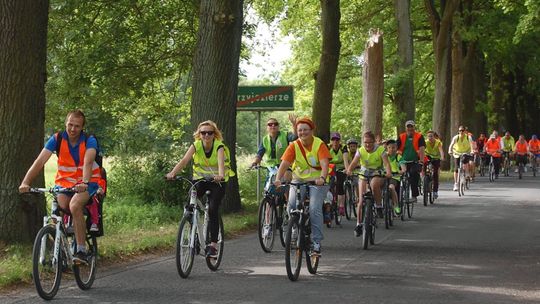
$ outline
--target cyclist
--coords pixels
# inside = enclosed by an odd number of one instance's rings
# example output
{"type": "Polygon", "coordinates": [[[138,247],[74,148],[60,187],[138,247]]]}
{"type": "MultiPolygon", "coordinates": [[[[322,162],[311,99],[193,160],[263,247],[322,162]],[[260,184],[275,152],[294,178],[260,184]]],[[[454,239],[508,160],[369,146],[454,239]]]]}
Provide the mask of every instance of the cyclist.
{"type": "Polygon", "coordinates": [[[208,120],[200,123],[193,135],[194,141],[183,157],[166,176],[169,179],[173,179],[193,158],[193,179],[213,178],[213,182],[207,181],[203,181],[197,184],[197,195],[200,199],[207,191],[210,191],[208,207],[210,238],[211,243],[205,250],[208,257],[213,258],[217,258],[217,245],[219,230],[219,206],[225,194],[226,183],[230,177],[235,175],[230,166],[230,158],[228,149],[223,142],[222,134],[215,122],[208,120]]]}
{"type": "MultiPolygon", "coordinates": [[[[269,118],[267,122],[267,135],[263,137],[263,138],[254,161],[252,163],[252,167],[257,165],[264,161],[265,166],[270,167],[279,165],[281,157],[288,145],[296,139],[296,134],[289,132],[281,132],[279,126],[279,122],[274,118],[269,118]]],[[[288,116],[294,126],[295,116],[288,116]]],[[[287,174],[289,178],[290,181],[290,174],[287,174]]]]}
{"type": "Polygon", "coordinates": [[[428,140],[426,142],[425,153],[427,158],[431,163],[433,167],[433,171],[432,175],[433,179],[433,194],[434,200],[438,198],[440,162],[445,160],[444,153],[442,146],[442,142],[438,139],[435,138],[435,131],[429,130],[426,135],[428,140]]]}
{"type": "MultiPolygon", "coordinates": [[[[293,182],[314,182],[314,185],[309,186],[310,204],[309,208],[311,225],[311,237],[313,244],[312,253],[320,255],[321,251],[321,242],[323,239],[322,227],[323,223],[323,216],[322,211],[323,201],[327,194],[329,186],[325,184],[328,176],[329,160],[331,157],[328,148],[320,138],[313,136],[313,132],[315,125],[310,118],[306,117],[297,120],[295,126],[298,137],[298,139],[288,146],[281,159],[282,160],[274,184],[278,188],[287,169],[292,165],[293,171],[293,182]]],[[[289,209],[295,208],[296,202],[296,187],[291,186],[289,192],[289,209]]]]}
{"type": "MultiPolygon", "coordinates": [[[[347,146],[341,144],[341,135],[337,132],[333,132],[331,135],[331,141],[329,145],[329,149],[331,157],[330,163],[335,165],[334,169],[336,174],[336,180],[335,189],[336,189],[339,214],[341,215],[345,215],[345,210],[344,206],[345,198],[345,191],[343,185],[346,178],[346,174],[342,171],[348,167],[349,159],[349,155],[347,146]]],[[[326,224],[331,221],[330,214],[330,210],[325,210],[324,220],[326,224]]]]}
{"type": "MultiPolygon", "coordinates": [[[[370,131],[366,131],[363,136],[363,146],[358,151],[346,170],[347,175],[350,175],[359,162],[362,166],[361,170],[380,170],[384,167],[386,171],[386,177],[388,178],[392,177],[392,172],[384,146],[375,144],[375,135],[370,131]]],[[[381,200],[382,202],[382,187],[384,183],[384,177],[373,177],[370,184],[376,204],[376,208],[382,209],[381,200]]],[[[357,225],[354,230],[355,236],[359,237],[362,233],[362,204],[358,204],[357,213],[357,225]]],[[[367,190],[367,184],[366,179],[361,176],[359,183],[359,189],[363,195],[367,190]]]]}
{"type": "Polygon", "coordinates": [[[483,166],[488,163],[486,162],[488,161],[485,154],[484,149],[485,144],[487,140],[487,139],[484,133],[481,133],[479,137],[475,140],[476,148],[476,152],[474,156],[474,161],[477,166],[483,166]]]}
{"type": "Polygon", "coordinates": [[[396,174],[401,174],[399,162],[401,159],[401,155],[397,154],[397,146],[396,141],[391,139],[386,142],[386,149],[392,173],[394,176],[390,179],[390,183],[389,187],[392,197],[394,211],[396,215],[401,215],[401,209],[398,203],[398,195],[400,187],[400,177],[396,174]]]}
{"type": "Polygon", "coordinates": [[[511,136],[510,132],[506,131],[505,134],[506,135],[501,138],[501,143],[503,154],[503,158],[507,158],[512,161],[513,155],[513,149],[515,144],[515,140],[513,136],[511,136]]]}
{"type": "Polygon", "coordinates": [[[540,141],[537,137],[537,135],[532,135],[532,137],[530,141],[529,142],[529,151],[531,155],[531,165],[534,160],[538,165],[538,161],[540,160],[540,141]]]}
{"type": "Polygon", "coordinates": [[[489,155],[493,157],[493,161],[495,173],[495,178],[498,178],[499,172],[500,171],[501,155],[502,150],[501,149],[500,140],[497,139],[497,135],[495,134],[491,134],[489,140],[485,143],[484,147],[484,151],[489,155]]]}
{"type": "MultiPolygon", "coordinates": [[[[513,148],[513,152],[515,153],[516,157],[516,165],[519,166],[519,164],[523,164],[524,170],[526,173],[527,171],[526,167],[527,161],[527,157],[529,153],[529,147],[524,135],[520,134],[518,139],[513,148]]],[[[516,173],[517,171],[519,169],[516,169],[516,173]]]]}
{"type": "Polygon", "coordinates": [[[410,173],[410,183],[412,195],[412,202],[416,202],[419,194],[419,181],[421,169],[425,156],[425,148],[426,144],[423,135],[415,130],[415,122],[411,120],[405,122],[406,132],[400,134],[400,135],[396,141],[398,150],[402,157],[401,162],[403,168],[410,173]]]}
{"type": "Polygon", "coordinates": [[[68,112],[65,121],[66,130],[50,137],[42,150],[26,174],[18,189],[21,193],[29,191],[32,180],[37,176],[51,156],[57,149],[57,136],[63,136],[60,144],[57,163],[58,167],[55,182],[55,188],[75,188],[76,194],[58,193],[58,204],[61,209],[70,211],[72,216],[76,242],[76,252],[73,258],[73,262],[78,264],[87,263],[88,259],[86,248],[86,222],[84,218],[84,208],[93,196],[97,193],[101,179],[100,167],[95,161],[98,147],[96,139],[83,131],[86,121],[84,113],[79,109],[68,112]]]}
{"type": "MultiPolygon", "coordinates": [[[[347,141],[348,153],[348,163],[350,164],[356,153],[358,149],[358,142],[355,138],[351,138],[347,141]]],[[[361,167],[358,165],[354,168],[353,169],[353,173],[358,173],[358,172],[361,167]]],[[[352,182],[358,184],[358,178],[359,177],[355,176],[352,182]]],[[[357,200],[359,197],[359,190],[357,186],[356,188],[355,187],[356,191],[357,191],[356,196],[357,200]]]]}
{"type": "Polygon", "coordinates": [[[470,178],[469,164],[473,161],[472,155],[468,155],[474,150],[472,138],[466,133],[466,129],[462,126],[458,126],[459,133],[454,136],[449,147],[448,153],[455,158],[454,180],[454,184],[453,191],[458,191],[458,186],[457,182],[458,174],[458,169],[460,166],[460,155],[466,154],[463,159],[466,178],[470,178]]]}

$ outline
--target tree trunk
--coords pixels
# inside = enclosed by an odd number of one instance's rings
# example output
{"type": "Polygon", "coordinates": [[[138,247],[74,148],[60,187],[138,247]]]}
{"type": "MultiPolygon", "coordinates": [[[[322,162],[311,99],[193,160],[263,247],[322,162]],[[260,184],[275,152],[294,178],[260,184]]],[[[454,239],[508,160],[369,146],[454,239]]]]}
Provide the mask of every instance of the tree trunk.
{"type": "MultiPolygon", "coordinates": [[[[458,6],[460,0],[453,0],[441,1],[441,15],[436,9],[434,0],[424,0],[425,5],[431,25],[433,45],[435,57],[435,95],[432,116],[433,125],[432,129],[440,134],[443,140],[444,146],[448,146],[450,142],[450,120],[449,122],[452,75],[451,64],[451,46],[452,24],[454,13],[458,6]]],[[[448,168],[448,161],[444,161],[442,165],[443,170],[448,168]]]]}
{"type": "MultiPolygon", "coordinates": [[[[236,172],[236,152],[235,148],[236,136],[236,109],[239,63],[243,16],[243,0],[200,0],[198,40],[194,59],[191,122],[195,128],[202,121],[213,120],[223,132],[224,140],[231,152],[231,161],[232,169],[236,172]]],[[[237,176],[228,179],[226,195],[222,203],[224,211],[228,212],[240,210],[241,206],[237,176]]]]}
{"type": "MultiPolygon", "coordinates": [[[[480,103],[487,104],[487,91],[486,74],[484,64],[483,53],[481,52],[475,47],[474,56],[472,56],[471,71],[472,76],[468,78],[473,84],[473,96],[474,104],[477,105],[480,103]]],[[[474,132],[478,134],[485,131],[488,136],[487,112],[484,105],[482,107],[482,111],[477,111],[474,120],[471,124],[474,128],[474,132]]]]}
{"type": "MultiPolygon", "coordinates": [[[[42,196],[19,196],[18,187],[24,176],[43,146],[44,134],[46,59],[48,7],[49,3],[45,0],[0,0],[0,135],[0,155],[0,186],[0,242],[31,242],[42,225],[42,218],[45,212],[45,202],[42,196]]],[[[34,186],[44,186],[44,178],[42,172],[35,181],[34,186]]]]}
{"type": "Polygon", "coordinates": [[[452,38],[452,77],[451,100],[451,117],[450,130],[454,131],[458,130],[458,126],[463,124],[463,85],[463,47],[463,43],[460,35],[458,31],[454,30],[452,38]]]}
{"type": "Polygon", "coordinates": [[[367,43],[365,53],[364,51],[365,60],[363,68],[363,93],[362,132],[371,131],[377,136],[382,136],[382,118],[384,94],[384,67],[383,62],[384,58],[383,49],[383,38],[381,30],[376,30],[371,33],[367,43]]]}
{"type": "Polygon", "coordinates": [[[316,125],[315,134],[326,142],[329,141],[330,126],[332,107],[333,93],[338,66],[340,53],[341,44],[339,39],[340,33],[340,0],[321,0],[321,19],[322,41],[322,48],[319,69],[315,76],[315,87],[313,107],[313,120],[316,125]]]}
{"type": "Polygon", "coordinates": [[[396,64],[395,73],[403,74],[395,95],[395,103],[399,116],[397,128],[399,134],[405,130],[404,124],[408,120],[415,120],[414,78],[413,67],[413,44],[410,14],[410,0],[394,0],[397,24],[398,56],[400,61],[396,64]]]}

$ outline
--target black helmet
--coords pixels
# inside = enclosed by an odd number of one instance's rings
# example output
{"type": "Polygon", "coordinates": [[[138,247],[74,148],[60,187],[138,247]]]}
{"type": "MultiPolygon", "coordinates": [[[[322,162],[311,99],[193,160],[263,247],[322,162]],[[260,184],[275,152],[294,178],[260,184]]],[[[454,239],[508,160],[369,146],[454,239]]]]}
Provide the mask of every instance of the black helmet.
{"type": "Polygon", "coordinates": [[[358,142],[355,138],[352,138],[348,139],[346,143],[347,143],[347,145],[353,144],[357,144],[358,146],[358,142]]]}

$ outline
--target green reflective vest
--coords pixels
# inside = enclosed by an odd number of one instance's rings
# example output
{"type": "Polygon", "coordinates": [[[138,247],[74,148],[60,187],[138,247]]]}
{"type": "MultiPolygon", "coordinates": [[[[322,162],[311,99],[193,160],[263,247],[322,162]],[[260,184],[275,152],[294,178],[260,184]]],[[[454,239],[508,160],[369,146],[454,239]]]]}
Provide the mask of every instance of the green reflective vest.
{"type": "Polygon", "coordinates": [[[286,132],[279,132],[275,141],[275,158],[271,158],[272,144],[271,142],[272,140],[269,134],[264,137],[262,143],[265,150],[265,153],[263,157],[263,161],[266,167],[271,167],[279,165],[282,156],[284,152],[288,145],[288,140],[286,132]]]}
{"type": "Polygon", "coordinates": [[[231,170],[230,161],[230,153],[228,147],[221,141],[216,139],[213,143],[212,152],[209,158],[206,157],[203,145],[201,140],[196,140],[193,144],[195,148],[195,152],[193,156],[193,179],[211,178],[219,174],[217,150],[219,146],[224,146],[224,152],[225,172],[224,181],[228,181],[229,177],[234,176],[234,172],[231,170]]]}

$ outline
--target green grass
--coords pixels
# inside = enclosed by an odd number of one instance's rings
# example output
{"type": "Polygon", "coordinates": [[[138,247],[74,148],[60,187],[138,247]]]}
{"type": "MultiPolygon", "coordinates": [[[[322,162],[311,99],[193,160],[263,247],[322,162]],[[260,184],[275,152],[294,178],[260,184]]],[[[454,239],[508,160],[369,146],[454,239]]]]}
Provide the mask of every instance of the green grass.
{"type": "MultiPolygon", "coordinates": [[[[151,252],[159,252],[174,249],[179,221],[182,215],[182,208],[178,206],[167,206],[159,203],[153,204],[144,203],[134,197],[125,197],[117,200],[107,199],[104,204],[104,215],[105,235],[98,240],[100,259],[105,264],[110,264],[130,259],[131,257],[151,252]]],[[[17,284],[26,284],[31,283],[31,265],[32,245],[9,245],[5,246],[0,245],[0,290],[4,290],[17,284]]],[[[223,215],[226,238],[230,238],[255,229],[257,225],[257,205],[255,201],[255,191],[251,183],[255,173],[243,167],[238,171],[241,188],[241,196],[243,200],[243,210],[238,213],[223,215]]],[[[54,155],[45,167],[46,185],[53,186],[56,169],[56,159],[54,155]]],[[[246,160],[253,157],[247,155],[246,160]]]]}

